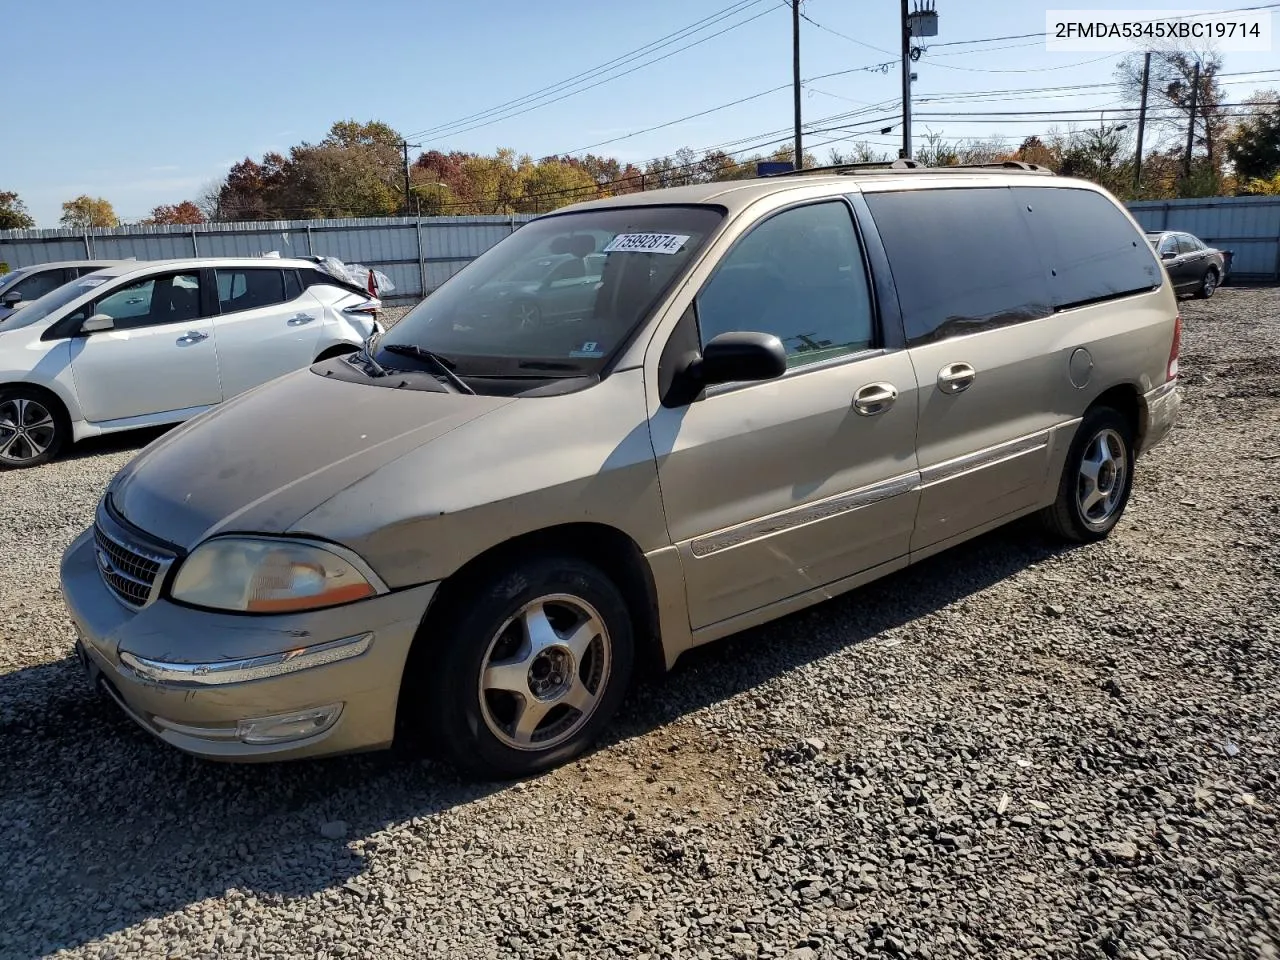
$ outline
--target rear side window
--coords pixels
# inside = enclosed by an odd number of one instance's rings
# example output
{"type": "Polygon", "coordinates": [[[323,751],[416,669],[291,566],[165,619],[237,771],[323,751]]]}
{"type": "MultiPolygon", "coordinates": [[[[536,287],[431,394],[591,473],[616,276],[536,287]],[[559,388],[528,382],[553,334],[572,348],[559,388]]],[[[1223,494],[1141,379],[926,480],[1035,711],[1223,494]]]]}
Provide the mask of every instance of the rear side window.
{"type": "Polygon", "coordinates": [[[1196,252],[1200,249],[1194,238],[1184,234],[1180,234],[1177,238],[1178,244],[1178,250],[1180,254],[1187,254],[1196,252]]]}
{"type": "Polygon", "coordinates": [[[296,270],[286,270],[284,273],[284,295],[286,301],[292,301],[301,295],[302,287],[296,270]]]}
{"type": "Polygon", "coordinates": [[[1034,247],[1031,232],[1008,187],[937,189],[866,193],[865,198],[886,249],[904,317],[908,342],[918,344],[1048,316],[1052,311],[1046,271],[1034,247]]]}
{"type": "Polygon", "coordinates": [[[1016,187],[1011,190],[1031,226],[1034,242],[1045,264],[1053,307],[1058,310],[1156,288],[1161,282],[1160,268],[1148,242],[1115,204],[1103,195],[1086,189],[1016,187]]]}
{"type": "Polygon", "coordinates": [[[222,314],[277,305],[285,301],[284,286],[281,269],[225,269],[215,270],[220,310],[222,314]]]}

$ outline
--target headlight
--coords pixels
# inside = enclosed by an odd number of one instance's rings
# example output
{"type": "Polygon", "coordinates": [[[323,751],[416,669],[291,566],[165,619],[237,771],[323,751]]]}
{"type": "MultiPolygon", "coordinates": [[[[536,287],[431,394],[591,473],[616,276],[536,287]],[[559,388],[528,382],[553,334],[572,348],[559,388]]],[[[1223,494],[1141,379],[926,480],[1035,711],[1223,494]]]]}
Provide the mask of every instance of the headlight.
{"type": "Polygon", "coordinates": [[[171,591],[173,599],[196,606],[249,613],[283,613],[328,607],[370,597],[379,591],[372,573],[367,575],[335,550],[313,543],[282,539],[225,537],[212,539],[197,547],[181,565],[171,591]]]}

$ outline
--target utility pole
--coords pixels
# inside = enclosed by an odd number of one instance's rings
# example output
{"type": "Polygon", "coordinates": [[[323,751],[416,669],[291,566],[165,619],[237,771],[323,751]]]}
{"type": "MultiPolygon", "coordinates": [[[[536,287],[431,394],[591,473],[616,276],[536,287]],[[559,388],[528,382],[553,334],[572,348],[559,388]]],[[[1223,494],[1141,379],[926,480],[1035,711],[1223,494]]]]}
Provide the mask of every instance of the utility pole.
{"type": "Polygon", "coordinates": [[[1145,54],[1141,92],[1141,96],[1138,126],[1135,165],[1135,178],[1134,185],[1135,193],[1140,199],[1144,143],[1144,139],[1150,70],[1151,53],[1149,51],[1145,54]]]}
{"type": "Polygon", "coordinates": [[[902,158],[910,159],[912,151],[911,116],[911,34],[908,9],[908,0],[900,0],[902,77],[902,110],[903,146],[900,154],[902,158]]]}
{"type": "Polygon", "coordinates": [[[1191,173],[1191,167],[1195,125],[1198,100],[1198,94],[1200,71],[1200,64],[1198,59],[1194,67],[1188,128],[1183,167],[1184,178],[1189,180],[1191,173]]]}
{"type": "Polygon", "coordinates": [[[404,185],[405,207],[405,214],[408,215],[413,203],[411,192],[410,164],[409,159],[409,147],[420,148],[421,144],[410,144],[406,141],[402,141],[400,145],[403,152],[404,174],[405,181],[404,185]]]}
{"type": "Polygon", "coordinates": [[[793,40],[793,87],[794,109],[794,165],[796,170],[803,168],[801,90],[800,57],[800,0],[792,0],[793,40]]]}

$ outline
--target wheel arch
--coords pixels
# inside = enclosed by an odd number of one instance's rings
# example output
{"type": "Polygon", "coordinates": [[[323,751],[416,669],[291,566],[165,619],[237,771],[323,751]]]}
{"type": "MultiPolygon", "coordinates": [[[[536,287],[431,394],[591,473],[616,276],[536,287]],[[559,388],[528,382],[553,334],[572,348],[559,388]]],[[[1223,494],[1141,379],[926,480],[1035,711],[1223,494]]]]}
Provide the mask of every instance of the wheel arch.
{"type": "Polygon", "coordinates": [[[80,411],[73,398],[69,398],[57,390],[47,385],[25,380],[6,380],[0,382],[0,392],[12,389],[25,389],[39,394],[56,405],[57,410],[65,419],[65,426],[70,430],[74,421],[80,418],[80,411]]]}
{"type": "Polygon", "coordinates": [[[637,543],[627,534],[612,526],[590,522],[576,522],[557,525],[526,533],[494,545],[471,559],[441,583],[427,610],[409,653],[405,668],[405,679],[422,668],[437,626],[447,621],[450,615],[484,580],[516,562],[539,555],[570,556],[596,565],[621,590],[636,629],[636,673],[657,674],[666,668],[658,613],[657,586],[650,565],[637,543]]]}
{"type": "Polygon", "coordinates": [[[1126,418],[1130,426],[1135,451],[1142,448],[1142,444],[1149,426],[1149,413],[1143,393],[1136,384],[1126,382],[1114,385],[1101,393],[1089,406],[1085,412],[1101,407],[1110,407],[1126,418]]]}

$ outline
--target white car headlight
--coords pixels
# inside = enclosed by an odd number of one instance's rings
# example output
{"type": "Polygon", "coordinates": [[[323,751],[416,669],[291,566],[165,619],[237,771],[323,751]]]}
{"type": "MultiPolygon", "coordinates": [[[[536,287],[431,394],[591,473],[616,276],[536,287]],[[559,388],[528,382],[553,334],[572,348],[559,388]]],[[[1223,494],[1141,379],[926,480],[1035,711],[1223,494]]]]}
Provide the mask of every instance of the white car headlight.
{"type": "Polygon", "coordinates": [[[361,572],[357,563],[320,544],[296,540],[248,537],[213,538],[197,547],[180,567],[170,592],[175,600],[195,606],[239,612],[268,614],[310,610],[343,604],[375,595],[381,590],[374,574],[361,572]]]}

